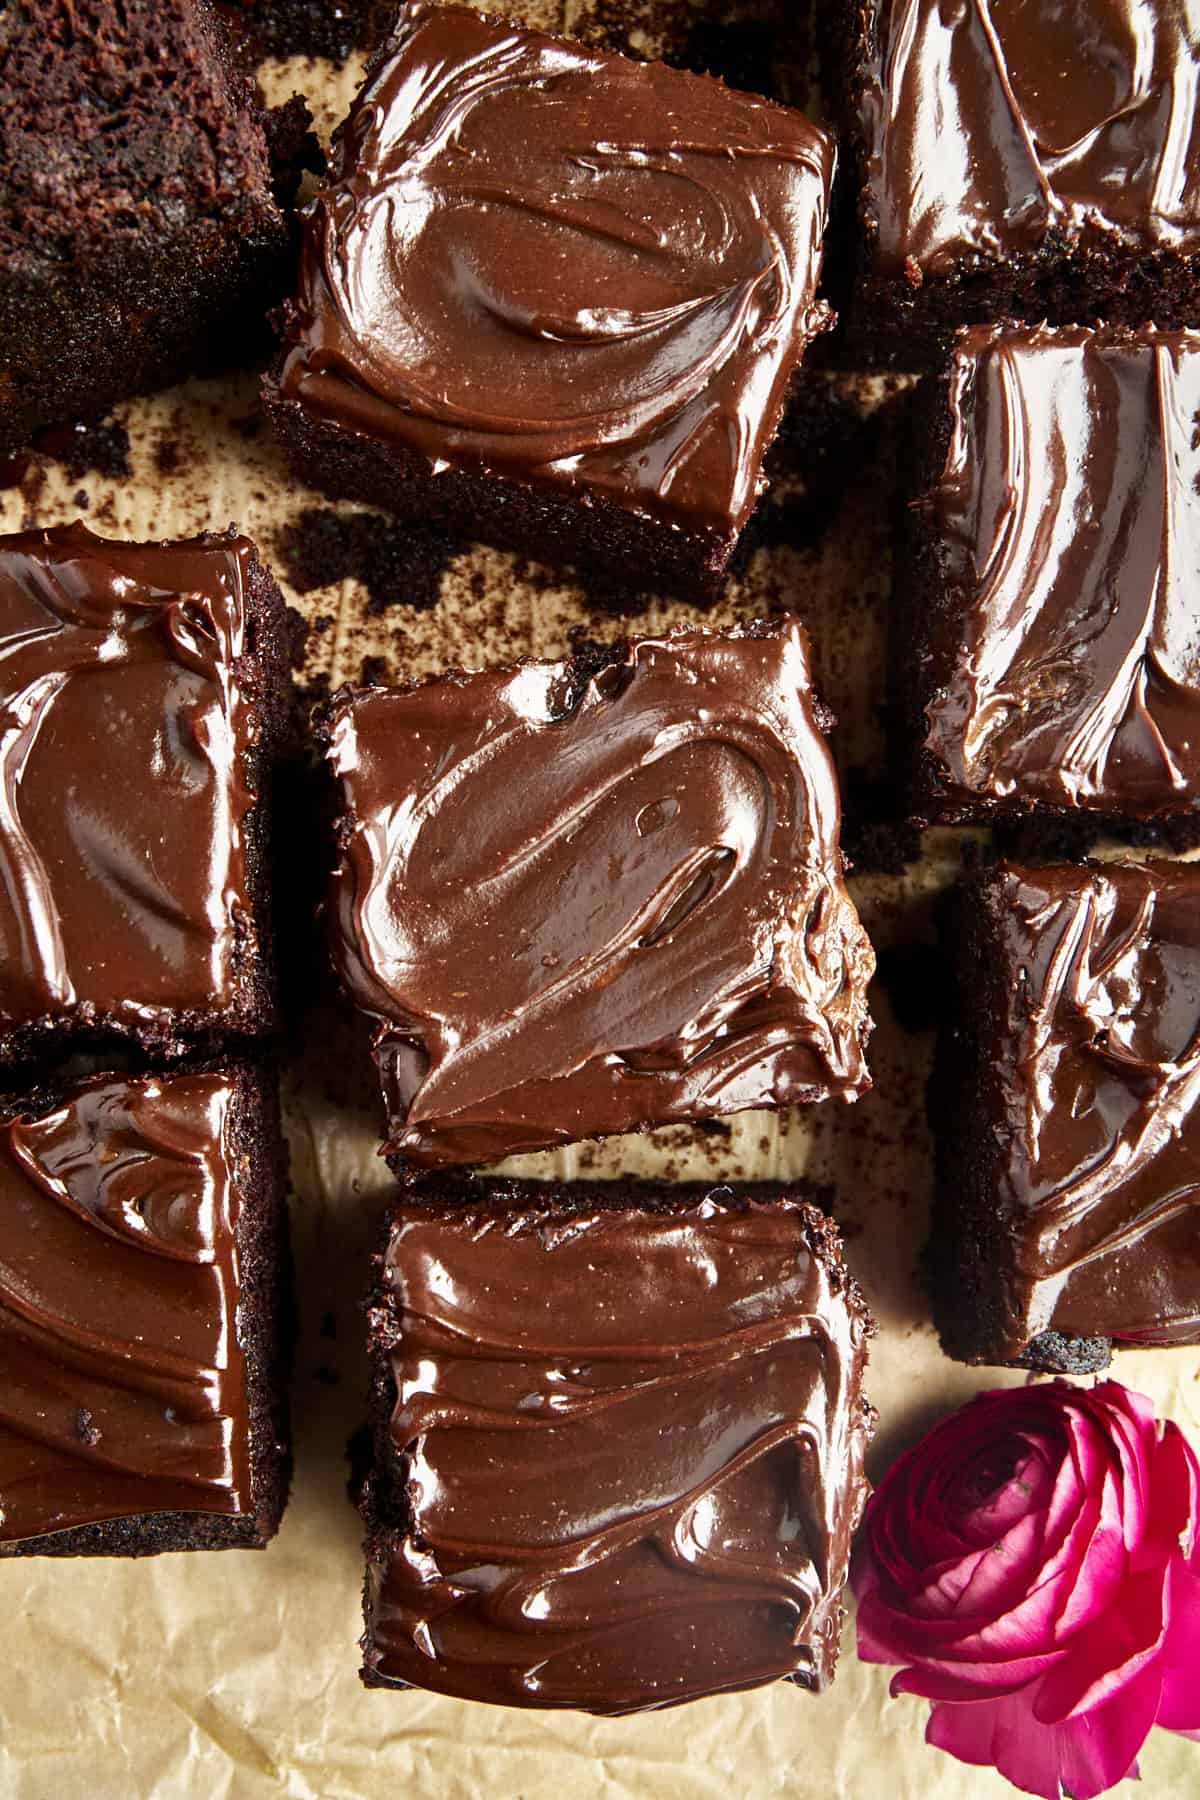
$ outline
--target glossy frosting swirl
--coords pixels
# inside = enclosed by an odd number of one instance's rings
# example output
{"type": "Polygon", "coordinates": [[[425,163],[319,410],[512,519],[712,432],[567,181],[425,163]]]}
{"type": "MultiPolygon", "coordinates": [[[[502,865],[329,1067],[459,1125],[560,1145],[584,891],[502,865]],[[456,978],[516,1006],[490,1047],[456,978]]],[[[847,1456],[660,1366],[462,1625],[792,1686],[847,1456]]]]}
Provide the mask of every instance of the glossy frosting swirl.
{"type": "Polygon", "coordinates": [[[241,760],[258,729],[237,668],[244,647],[246,570],[254,546],[235,535],[164,546],[106,542],[78,525],[0,538],[0,1029],[46,1017],[133,1025],[190,1007],[212,1009],[234,997],[234,943],[251,922],[242,827],[252,802],[241,760]]]}
{"type": "Polygon", "coordinates": [[[410,1520],[371,1561],[367,1589],[368,1675],[496,1703],[623,1713],[788,1677],[819,1691],[834,1675],[850,1541],[868,1491],[862,1464],[871,1418],[860,1393],[869,1325],[859,1297],[847,1284],[829,1222],[791,1199],[739,1204],[722,1188],[671,1212],[564,1210],[539,1206],[532,1193],[522,1207],[414,1208],[399,1219],[385,1262],[386,1297],[375,1318],[381,1348],[398,1331],[389,1359],[397,1396],[389,1434],[410,1520]]]}
{"type": "Polygon", "coordinates": [[[874,47],[862,103],[869,213],[878,225],[877,254],[880,268],[901,274],[908,263],[924,274],[947,274],[972,257],[1000,260],[1037,249],[1049,241],[1062,248],[1087,235],[1109,235],[1147,251],[1175,250],[1192,255],[1200,245],[1200,9],[1197,0],[871,0],[874,47]]]}
{"type": "Polygon", "coordinates": [[[331,178],[311,210],[280,380],[282,396],[356,431],[404,443],[440,463],[470,463],[518,478],[603,492],[622,506],[737,531],[759,493],[761,460],[805,339],[824,322],[814,297],[833,166],[831,142],[800,114],[659,65],[640,64],[453,7],[406,6],[340,133],[331,178]]]}
{"type": "Polygon", "coordinates": [[[951,603],[938,628],[945,641],[933,647],[942,682],[927,707],[927,748],[955,803],[1032,804],[1143,815],[1192,809],[1200,798],[1200,638],[1195,617],[1200,576],[1200,333],[979,328],[960,333],[950,376],[951,441],[945,471],[923,506],[951,603]]]}
{"type": "Polygon", "coordinates": [[[869,1085],[863,1055],[872,954],[842,879],[837,778],[816,718],[803,628],[791,621],[719,635],[696,630],[638,642],[578,686],[572,664],[546,663],[449,678],[410,690],[349,690],[332,710],[329,751],[347,811],[342,862],[331,896],[335,958],[350,995],[377,1021],[376,1048],[391,1120],[390,1146],[417,1164],[494,1161],[512,1152],[679,1120],[864,1092],[869,1085]]]}
{"type": "Polygon", "coordinates": [[[137,1079],[103,1076],[85,1083],[40,1117],[19,1116],[0,1128],[0,1543],[121,1518],[164,1511],[233,1514],[251,1510],[246,1369],[237,1337],[239,1194],[225,1133],[231,1086],[218,1074],[137,1079]]]}
{"type": "Polygon", "coordinates": [[[1032,870],[1005,865],[984,891],[997,966],[1012,973],[1008,1016],[999,1020],[998,1060],[1008,1072],[1003,1109],[993,1128],[1002,1181],[997,1201],[1011,1237],[1012,1261],[1004,1282],[1006,1350],[1015,1355],[1043,1331],[1159,1344],[1200,1342],[1200,871],[1183,864],[1032,870]]]}

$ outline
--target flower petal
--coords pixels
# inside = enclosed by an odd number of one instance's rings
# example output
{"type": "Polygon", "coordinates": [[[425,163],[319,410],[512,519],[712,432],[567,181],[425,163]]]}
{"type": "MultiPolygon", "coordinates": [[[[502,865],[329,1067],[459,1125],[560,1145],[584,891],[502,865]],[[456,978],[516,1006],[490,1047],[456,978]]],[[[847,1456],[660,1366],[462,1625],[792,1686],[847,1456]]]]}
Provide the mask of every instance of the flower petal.
{"type": "Polygon", "coordinates": [[[1200,1575],[1185,1567],[1180,1558],[1171,1569],[1168,1599],[1169,1619],[1166,1650],[1162,1667],[1163,1683],[1158,1722],[1167,1728],[1189,1734],[1200,1732],[1200,1575]]]}
{"type": "Polygon", "coordinates": [[[1090,1800],[1133,1771],[1139,1747],[1155,1722],[1200,1742],[1200,1462],[1176,1426],[1156,1419],[1151,1402],[1111,1380],[1086,1389],[1058,1380],[985,1393],[939,1426],[884,1477],[865,1519],[851,1576],[859,1601],[859,1654],[866,1660],[897,1664],[892,1693],[923,1695],[933,1703],[927,1736],[965,1761],[992,1765],[1031,1793],[1090,1800]]]}
{"type": "Polygon", "coordinates": [[[1092,1800],[1125,1777],[1136,1774],[1136,1757],[1152,1726],[1158,1701],[1158,1685],[1153,1677],[1134,1683],[1116,1702],[1083,1717],[1047,1727],[1033,1717],[1031,1690],[1001,1699],[934,1706],[927,1729],[926,1740],[969,1763],[994,1766],[1014,1785],[1045,1800],[1059,1800],[1064,1791],[1077,1800],[1092,1800]]]}
{"type": "Polygon", "coordinates": [[[1023,1663],[1010,1666],[961,1664],[933,1668],[927,1663],[903,1668],[893,1677],[889,1691],[893,1697],[910,1694],[937,1702],[975,1702],[990,1698],[1000,1698],[1029,1689],[1054,1668],[1054,1657],[1029,1658],[1023,1663]]]}
{"type": "Polygon", "coordinates": [[[1152,1468],[1152,1510],[1148,1528],[1151,1553],[1167,1550],[1172,1554],[1181,1549],[1185,1558],[1194,1555],[1200,1570],[1200,1546],[1195,1542],[1200,1526],[1200,1467],[1190,1446],[1174,1422],[1167,1421],[1162,1424],[1152,1468]]]}
{"type": "Polygon", "coordinates": [[[1054,1731],[1029,1727],[1024,1698],[1017,1696],[998,1700],[934,1706],[926,1728],[926,1741],[969,1764],[998,1768],[1016,1786],[1045,1800],[1060,1800],[1062,1790],[1054,1731]]]}
{"type": "Polygon", "coordinates": [[[1167,1570],[1157,1568],[1125,1584],[1118,1605],[1097,1618],[1091,1630],[1082,1633],[1070,1652],[1043,1681],[1037,1701],[1037,1717],[1047,1723],[1090,1712],[1123,1694],[1137,1676],[1161,1660],[1161,1651],[1167,1627],[1167,1570]]]}

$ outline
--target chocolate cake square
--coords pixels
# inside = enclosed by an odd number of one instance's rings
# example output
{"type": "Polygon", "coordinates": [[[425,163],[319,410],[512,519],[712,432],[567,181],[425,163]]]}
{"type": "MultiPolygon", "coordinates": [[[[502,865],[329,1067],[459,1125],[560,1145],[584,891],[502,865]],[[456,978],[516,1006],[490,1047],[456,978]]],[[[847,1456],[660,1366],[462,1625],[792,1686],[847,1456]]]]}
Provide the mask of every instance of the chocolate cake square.
{"type": "Polygon", "coordinates": [[[1109,1362],[1110,1341],[1141,1346],[1200,1342],[1200,868],[1180,863],[1029,867],[1006,862],[973,876],[954,892],[944,923],[944,951],[954,987],[953,1015],[943,1033],[930,1097],[937,1149],[937,1183],[931,1248],[934,1312],[947,1353],[961,1359],[1085,1373],[1109,1362]]]}
{"type": "Polygon", "coordinates": [[[158,1076],[106,1073],[0,1106],[0,1556],[143,1555],[162,1551],[260,1546],[275,1533],[287,1496],[290,1463],[285,1384],[287,1253],[284,1158],[274,1082],[248,1062],[229,1063],[158,1076]]]}
{"type": "Polygon", "coordinates": [[[897,579],[897,717],[914,777],[913,808],[923,818],[960,824],[1029,813],[1092,818],[1128,830],[1146,821],[1197,813],[1200,802],[1200,666],[1196,653],[1195,589],[1200,570],[1200,332],[1030,327],[1009,324],[962,331],[948,366],[920,405],[925,490],[911,509],[897,579]]]}
{"type": "Polygon", "coordinates": [[[830,321],[815,296],[834,155],[830,140],[801,114],[693,74],[633,60],[454,7],[404,6],[336,140],[330,176],[307,216],[298,294],[286,311],[283,352],[265,389],[266,407],[299,475],[315,486],[473,537],[661,589],[712,595],[764,484],[763,457],[777,429],[790,379],[810,338],[830,321]]]}
{"type": "Polygon", "coordinates": [[[829,80],[858,190],[855,297],[848,325],[858,351],[920,362],[958,325],[1014,316],[1036,322],[1200,324],[1200,120],[1196,83],[1200,28],[1194,8],[1174,0],[981,0],[969,5],[947,5],[944,0],[841,0],[820,10],[829,80]]]}
{"type": "Polygon", "coordinates": [[[836,1228],[793,1191],[619,1183],[475,1182],[439,1176],[394,1215],[371,1316],[378,1459],[364,1495],[368,1531],[363,1680],[368,1687],[409,1687],[508,1705],[624,1714],[784,1679],[820,1692],[834,1676],[851,1539],[868,1492],[862,1464],[874,1417],[861,1391],[871,1319],[842,1262],[836,1228]]]}
{"type": "Polygon", "coordinates": [[[327,722],[329,763],[340,784],[342,850],[328,905],[335,962],[350,998],[370,1017],[389,1121],[388,1151],[417,1166],[496,1162],[510,1153],[754,1108],[860,1096],[870,1085],[864,1058],[873,955],[843,881],[838,791],[800,624],[786,620],[723,632],[681,631],[553,662],[450,675],[409,689],[355,688],[335,698],[327,722]]]}
{"type": "Polygon", "coordinates": [[[249,84],[234,72],[221,25],[205,0],[10,0],[0,14],[0,451],[24,444],[40,426],[104,413],[117,399],[169,383],[196,369],[244,358],[267,311],[286,286],[291,231],[274,197],[262,117],[249,84]]]}
{"type": "Polygon", "coordinates": [[[0,1063],[35,1057],[82,1037],[117,1034],[155,1052],[173,1055],[226,1031],[259,1036],[274,1024],[269,873],[269,784],[287,717],[288,674],[284,602],[249,540],[232,532],[170,543],[138,544],[103,540],[78,525],[0,537],[0,1063]]]}

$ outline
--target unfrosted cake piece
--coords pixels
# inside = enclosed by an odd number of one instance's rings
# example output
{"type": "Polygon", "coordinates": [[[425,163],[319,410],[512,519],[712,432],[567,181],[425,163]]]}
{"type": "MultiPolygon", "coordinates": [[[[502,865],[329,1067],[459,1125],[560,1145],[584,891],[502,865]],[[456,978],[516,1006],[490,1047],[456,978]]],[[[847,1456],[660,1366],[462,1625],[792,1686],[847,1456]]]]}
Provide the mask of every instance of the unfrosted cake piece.
{"type": "Polygon", "coordinates": [[[1196,813],[1200,807],[1200,660],[1197,656],[1195,590],[1200,567],[1200,332],[1029,326],[1009,323],[963,330],[941,375],[929,382],[914,432],[920,474],[895,578],[896,717],[917,816],[942,823],[979,823],[1027,815],[1086,818],[1124,829],[1196,813]]]}
{"type": "Polygon", "coordinates": [[[836,1228],[797,1194],[751,1186],[677,1187],[635,1182],[513,1183],[440,1176],[417,1188],[391,1219],[370,1320],[375,1379],[376,1467],[366,1486],[367,1558],[363,1679],[369,1687],[413,1687],[506,1705],[627,1713],[784,1679],[820,1693],[834,1676],[851,1539],[868,1492],[863,1460],[874,1417],[861,1391],[871,1319],[842,1262],[836,1228]]]}
{"type": "Polygon", "coordinates": [[[265,388],[266,407],[299,475],[320,488],[477,538],[651,587],[712,595],[764,484],[762,464],[806,344],[829,320],[816,294],[834,155],[831,141],[801,114],[699,76],[557,39],[461,8],[404,6],[335,142],[331,174],[307,217],[298,293],[287,311],[282,354],[265,388]]]}
{"type": "Polygon", "coordinates": [[[205,0],[10,0],[0,12],[0,451],[26,443],[39,427],[103,413],[118,399],[171,382],[196,369],[239,359],[286,282],[290,229],[274,197],[267,142],[251,88],[232,68],[222,26],[205,0]]]}
{"type": "Polygon", "coordinates": [[[1026,0],[1022,3],[947,4],[945,0],[838,0],[819,9],[830,82],[858,196],[853,302],[847,324],[859,354],[875,352],[917,365],[959,325],[1014,316],[1035,322],[1200,324],[1196,258],[1200,248],[1200,127],[1196,75],[1200,54],[1200,18],[1183,0],[1026,0]]]}
{"type": "Polygon", "coordinates": [[[286,1500],[290,1465],[286,1395],[288,1272],[284,1159],[274,1080],[246,1062],[231,1062],[161,1076],[99,1075],[0,1103],[0,1556],[143,1555],[162,1551],[260,1546],[274,1534],[286,1500]]]}
{"type": "Polygon", "coordinates": [[[930,1092],[938,1169],[931,1249],[934,1312],[945,1350],[955,1358],[1083,1373],[1106,1366],[1112,1342],[1143,1346],[1200,1342],[1200,868],[1178,863],[1035,867],[1005,863],[972,876],[954,893],[945,918],[943,945],[952,984],[953,1014],[944,1031],[930,1092]]]}
{"type": "Polygon", "coordinates": [[[328,906],[334,960],[349,996],[371,1020],[389,1122],[387,1149],[408,1164],[490,1163],[514,1152],[755,1108],[859,1097],[870,1085],[864,1057],[873,954],[843,881],[838,786],[811,683],[806,635],[795,619],[718,632],[682,631],[556,661],[451,675],[410,688],[353,688],[336,697],[326,721],[330,765],[340,787],[341,855],[328,906]]]}
{"type": "Polygon", "coordinates": [[[257,1038],[275,1025],[269,849],[270,781],[286,725],[289,683],[284,602],[249,539],[231,532],[169,543],[135,544],[102,539],[78,525],[0,537],[0,763],[5,785],[0,820],[0,1063],[40,1057],[97,1036],[118,1035],[153,1053],[173,1055],[229,1032],[257,1038]]]}

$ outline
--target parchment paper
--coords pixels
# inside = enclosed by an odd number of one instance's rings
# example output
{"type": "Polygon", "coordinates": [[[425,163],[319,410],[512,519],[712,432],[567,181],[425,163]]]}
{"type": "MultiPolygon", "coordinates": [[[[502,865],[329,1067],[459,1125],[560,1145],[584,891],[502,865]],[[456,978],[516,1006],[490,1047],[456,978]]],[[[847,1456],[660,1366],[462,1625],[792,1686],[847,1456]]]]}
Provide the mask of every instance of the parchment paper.
{"type": "MultiPolygon", "coordinates": [[[[848,1626],[837,1684],[820,1701],[784,1685],[620,1721],[489,1708],[412,1693],[364,1692],[357,1681],[361,1565],[357,1519],[346,1498],[345,1442],[361,1421],[365,1381],[360,1304],[389,1175],[375,1154],[378,1118],[361,1031],[328,1004],[305,1018],[284,1078],[294,1184],[294,1230],[301,1319],[294,1394],[297,1473],[281,1535],[265,1552],[0,1565],[0,1794],[7,1800],[257,1800],[270,1795],[356,1800],[387,1796],[542,1800],[786,1795],[821,1800],[985,1800],[1013,1792],[1002,1780],[923,1747],[924,1702],[887,1699],[887,1672],[857,1663],[848,1626]]],[[[133,480],[73,479],[55,464],[0,495],[2,529],[82,518],[109,536],[168,537],[234,521],[256,538],[301,613],[318,622],[303,677],[357,678],[364,655],[381,656],[397,675],[564,650],[573,625],[607,637],[628,628],[575,591],[490,552],[463,553],[447,569],[439,605],[423,612],[399,602],[373,617],[356,582],[302,596],[289,589],[276,534],[306,506],[327,504],[290,481],[265,431],[253,436],[257,378],[250,374],[189,385],[117,410],[132,437],[133,480]]],[[[877,1472],[932,1420],[982,1387],[1021,1379],[1012,1373],[969,1370],[943,1359],[930,1329],[917,1266],[926,1226],[930,1160],[922,1106],[932,1035],[900,1028],[881,984],[875,985],[874,1094],[852,1108],[829,1104],[797,1117],[741,1116],[723,1137],[677,1130],[511,1165],[598,1177],[634,1169],[669,1178],[808,1174],[834,1183],[849,1255],[880,1323],[868,1387],[882,1417],[872,1462],[877,1472]]],[[[809,622],[821,689],[840,717],[834,746],[842,767],[879,768],[889,497],[886,457],[854,462],[828,530],[815,546],[761,552],[715,617],[786,605],[809,622]]],[[[928,942],[930,897],[958,864],[961,842],[946,832],[903,877],[861,873],[851,884],[878,951],[899,953],[928,942]]],[[[1200,1441],[1200,1352],[1122,1353],[1115,1370],[1200,1441]]],[[[273,101],[301,87],[326,132],[345,108],[359,73],[301,61],[263,71],[273,101]]],[[[1143,1794],[1169,1800],[1200,1792],[1200,1748],[1157,1732],[1142,1757],[1143,1794]]],[[[607,5],[545,2],[520,9],[535,22],[591,24],[607,5]]],[[[686,24],[687,0],[666,0],[647,20],[662,33],[686,24]]],[[[686,612],[655,605],[631,622],[656,627],[686,612]]]]}

